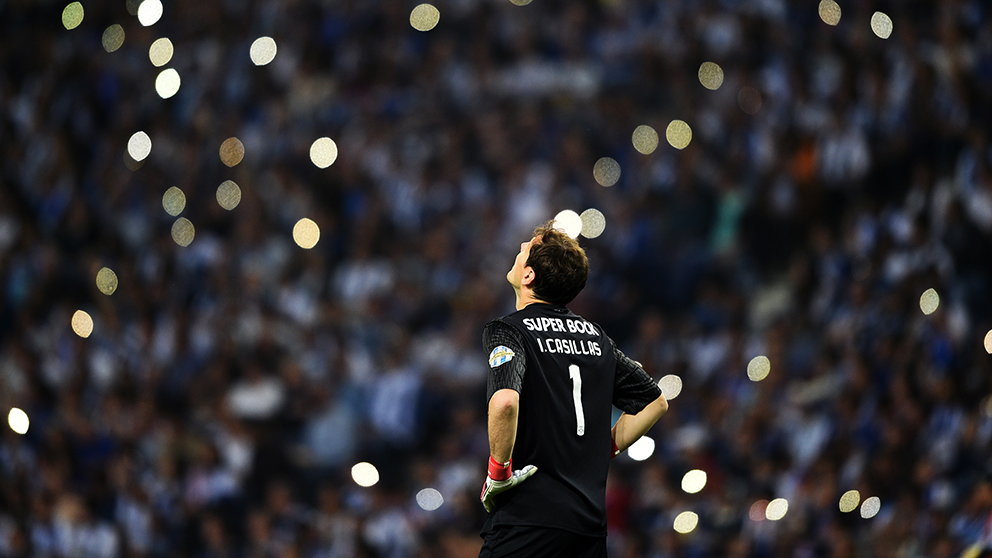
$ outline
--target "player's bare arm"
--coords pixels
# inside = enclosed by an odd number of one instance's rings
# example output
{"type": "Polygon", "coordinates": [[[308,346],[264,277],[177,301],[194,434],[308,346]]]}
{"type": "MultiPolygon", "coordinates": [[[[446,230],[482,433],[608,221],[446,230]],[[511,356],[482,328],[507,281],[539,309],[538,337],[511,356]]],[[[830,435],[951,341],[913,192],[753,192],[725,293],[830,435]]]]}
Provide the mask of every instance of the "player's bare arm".
{"type": "Polygon", "coordinates": [[[664,395],[660,395],[639,412],[634,415],[623,413],[612,428],[612,436],[618,452],[624,451],[648,431],[668,410],[668,403],[664,395]]]}
{"type": "Polygon", "coordinates": [[[488,430],[491,455],[497,462],[504,463],[510,461],[517,430],[517,417],[519,405],[519,393],[511,389],[500,389],[493,394],[488,406],[488,430]]]}

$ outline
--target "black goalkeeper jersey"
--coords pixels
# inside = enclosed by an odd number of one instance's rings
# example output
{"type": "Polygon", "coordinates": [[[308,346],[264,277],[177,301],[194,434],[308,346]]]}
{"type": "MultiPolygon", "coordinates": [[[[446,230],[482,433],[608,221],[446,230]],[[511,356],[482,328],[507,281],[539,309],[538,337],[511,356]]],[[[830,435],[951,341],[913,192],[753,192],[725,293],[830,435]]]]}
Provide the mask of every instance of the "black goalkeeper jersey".
{"type": "Polygon", "coordinates": [[[515,469],[533,463],[538,472],[517,487],[495,497],[495,508],[486,522],[483,533],[499,525],[533,525],[560,528],[587,535],[606,536],[605,494],[607,474],[612,452],[611,423],[613,405],[634,415],[662,394],[657,385],[643,369],[620,351],[598,325],[584,319],[564,307],[534,302],[521,310],[489,322],[484,329],[483,341],[490,368],[487,400],[499,389],[514,389],[520,393],[517,433],[512,455],[515,469]]]}

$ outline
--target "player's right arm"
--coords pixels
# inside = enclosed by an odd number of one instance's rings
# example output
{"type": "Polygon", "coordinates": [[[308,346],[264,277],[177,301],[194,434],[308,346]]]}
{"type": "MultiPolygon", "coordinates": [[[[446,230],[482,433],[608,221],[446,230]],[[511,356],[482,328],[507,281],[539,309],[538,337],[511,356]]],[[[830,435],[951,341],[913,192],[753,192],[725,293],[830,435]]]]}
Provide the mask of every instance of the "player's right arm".
{"type": "Polygon", "coordinates": [[[643,369],[639,364],[622,353],[610,339],[616,358],[617,365],[613,404],[623,411],[612,430],[615,455],[625,450],[647,432],[668,410],[668,403],[657,384],[643,369]]]}

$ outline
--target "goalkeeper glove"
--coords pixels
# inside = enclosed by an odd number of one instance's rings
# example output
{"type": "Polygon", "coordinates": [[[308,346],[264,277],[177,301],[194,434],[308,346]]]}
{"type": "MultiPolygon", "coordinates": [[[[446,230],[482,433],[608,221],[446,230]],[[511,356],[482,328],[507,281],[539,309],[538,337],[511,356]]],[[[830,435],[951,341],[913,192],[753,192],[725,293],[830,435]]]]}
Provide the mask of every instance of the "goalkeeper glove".
{"type": "Polygon", "coordinates": [[[490,455],[488,469],[488,475],[483,487],[480,499],[487,512],[492,512],[494,508],[493,500],[495,496],[516,486],[534,474],[538,469],[533,465],[527,465],[522,470],[512,471],[511,465],[512,460],[502,463],[497,462],[490,455]]]}

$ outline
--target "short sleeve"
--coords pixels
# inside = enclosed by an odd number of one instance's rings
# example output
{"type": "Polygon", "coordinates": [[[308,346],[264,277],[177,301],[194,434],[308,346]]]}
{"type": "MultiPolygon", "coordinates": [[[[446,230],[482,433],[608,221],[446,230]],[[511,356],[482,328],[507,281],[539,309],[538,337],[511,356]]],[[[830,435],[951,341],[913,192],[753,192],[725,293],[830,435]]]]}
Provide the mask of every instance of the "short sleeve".
{"type": "Polygon", "coordinates": [[[615,343],[610,338],[610,344],[616,357],[617,366],[614,386],[613,405],[629,414],[636,414],[662,394],[660,387],[643,369],[640,365],[628,357],[616,347],[615,343]]]}
{"type": "Polygon", "coordinates": [[[524,349],[524,343],[520,332],[512,326],[500,320],[493,320],[486,325],[483,332],[483,347],[487,356],[489,369],[487,391],[487,402],[499,389],[511,389],[521,393],[526,366],[526,357],[524,349]]]}

